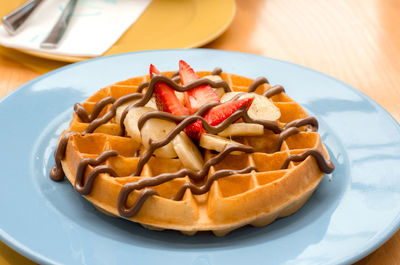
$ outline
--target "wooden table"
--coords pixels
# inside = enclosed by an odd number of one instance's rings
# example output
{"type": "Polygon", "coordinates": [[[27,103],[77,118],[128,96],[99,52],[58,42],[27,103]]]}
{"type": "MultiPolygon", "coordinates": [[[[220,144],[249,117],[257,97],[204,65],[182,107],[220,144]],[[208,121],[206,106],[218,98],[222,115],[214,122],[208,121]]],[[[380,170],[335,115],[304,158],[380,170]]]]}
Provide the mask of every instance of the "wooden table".
{"type": "MultiPolygon", "coordinates": [[[[304,0],[300,1],[292,0],[237,0],[237,14],[230,28],[219,38],[204,47],[208,48],[247,52],[277,58],[300,64],[323,72],[347,83],[363,92],[380,104],[398,121],[400,121],[400,110],[398,101],[400,100],[400,0],[340,0],[332,1],[304,0]]],[[[39,74],[7,58],[0,56],[0,98],[14,89],[39,75],[39,74]]],[[[376,251],[355,264],[360,265],[385,264],[389,265],[400,264],[400,230],[394,236],[376,251]]],[[[10,263],[26,261],[22,258],[6,256],[2,258],[0,252],[0,263],[4,261],[10,263]]]]}

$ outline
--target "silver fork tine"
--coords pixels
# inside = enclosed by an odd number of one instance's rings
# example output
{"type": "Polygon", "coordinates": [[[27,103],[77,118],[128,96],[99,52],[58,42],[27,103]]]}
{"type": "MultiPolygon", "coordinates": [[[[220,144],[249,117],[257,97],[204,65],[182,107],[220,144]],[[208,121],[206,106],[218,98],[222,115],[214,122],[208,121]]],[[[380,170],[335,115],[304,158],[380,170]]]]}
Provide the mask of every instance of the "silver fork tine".
{"type": "Polygon", "coordinates": [[[65,32],[67,28],[74,10],[77,3],[77,0],[70,0],[63,11],[60,17],[46,38],[41,44],[40,47],[44,49],[52,49],[57,48],[59,43],[65,32]]]}

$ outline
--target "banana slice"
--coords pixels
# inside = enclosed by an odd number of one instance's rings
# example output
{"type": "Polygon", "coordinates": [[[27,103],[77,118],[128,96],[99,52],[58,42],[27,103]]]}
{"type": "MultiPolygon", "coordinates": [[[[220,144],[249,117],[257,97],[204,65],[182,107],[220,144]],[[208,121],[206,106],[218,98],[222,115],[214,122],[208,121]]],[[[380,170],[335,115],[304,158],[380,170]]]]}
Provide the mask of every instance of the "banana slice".
{"type": "Polygon", "coordinates": [[[155,97],[151,97],[151,99],[146,103],[145,107],[149,107],[152,108],[157,109],[156,101],[155,97]]]}
{"type": "MultiPolygon", "coordinates": [[[[218,75],[207,75],[209,76],[204,76],[204,78],[206,78],[210,80],[216,82],[216,81],[220,81],[223,79],[218,75]]],[[[225,93],[224,88],[220,87],[221,88],[214,88],[214,90],[220,99],[225,93]]]]}
{"type": "Polygon", "coordinates": [[[146,107],[139,107],[137,108],[132,108],[128,113],[125,118],[124,123],[126,129],[127,135],[134,139],[136,141],[140,143],[142,142],[142,137],[140,132],[138,128],[138,121],[139,119],[143,114],[151,111],[155,111],[157,109],[146,107]]]}
{"type": "MultiPolygon", "coordinates": [[[[120,123],[120,119],[122,115],[122,114],[126,107],[127,107],[131,104],[137,101],[138,100],[132,100],[120,106],[116,109],[116,113],[115,118],[117,123],[120,123]]],[[[152,97],[145,106],[146,107],[153,108],[155,111],[157,108],[156,101],[154,97],[152,97]]]]}
{"type": "MultiPolygon", "coordinates": [[[[216,135],[211,134],[203,133],[200,138],[200,140],[199,145],[204,148],[210,150],[214,150],[218,152],[222,152],[228,144],[235,144],[242,145],[241,143],[216,135]]],[[[238,151],[235,151],[230,154],[237,155],[239,155],[243,152],[238,151]]]]}
{"type": "MultiPolygon", "coordinates": [[[[153,141],[160,140],[167,136],[169,132],[175,128],[176,124],[172,122],[160,119],[153,118],[146,121],[140,132],[143,145],[147,150],[149,147],[149,140],[152,139],[153,141]]],[[[173,158],[177,156],[177,155],[173,147],[172,141],[166,145],[155,150],[154,155],[158,157],[169,158],[173,158]]],[[[137,119],[136,121],[136,128],[137,126],[137,119]]],[[[129,115],[131,111],[127,114],[129,115]]]]}
{"type": "Polygon", "coordinates": [[[223,137],[240,136],[252,136],[263,135],[264,133],[264,128],[263,126],[259,124],[247,123],[234,123],[229,126],[224,130],[219,133],[218,134],[218,135],[223,137]]]}
{"type": "Polygon", "coordinates": [[[254,100],[248,111],[249,116],[254,119],[256,119],[269,120],[274,121],[279,119],[281,115],[279,108],[276,107],[267,97],[254,93],[247,93],[240,97],[245,98],[254,96],[254,100]]]}
{"type": "MultiPolygon", "coordinates": [[[[255,93],[243,93],[238,99],[249,98],[254,98],[254,100],[248,111],[249,116],[254,119],[269,120],[273,121],[279,119],[281,115],[280,111],[268,98],[255,93]]],[[[235,96],[243,92],[230,92],[223,95],[220,102],[225,102],[230,100],[235,96]]]]}
{"type": "Polygon", "coordinates": [[[122,115],[122,114],[126,107],[127,107],[132,103],[135,101],[131,101],[119,106],[116,110],[116,114],[115,117],[116,121],[119,125],[120,121],[120,119],[122,115]]]}
{"type": "Polygon", "coordinates": [[[182,164],[185,168],[188,168],[197,171],[201,170],[203,167],[204,162],[202,156],[200,152],[196,146],[186,134],[186,133],[182,131],[181,133],[176,136],[172,142],[173,144],[174,149],[178,156],[182,164]]]}

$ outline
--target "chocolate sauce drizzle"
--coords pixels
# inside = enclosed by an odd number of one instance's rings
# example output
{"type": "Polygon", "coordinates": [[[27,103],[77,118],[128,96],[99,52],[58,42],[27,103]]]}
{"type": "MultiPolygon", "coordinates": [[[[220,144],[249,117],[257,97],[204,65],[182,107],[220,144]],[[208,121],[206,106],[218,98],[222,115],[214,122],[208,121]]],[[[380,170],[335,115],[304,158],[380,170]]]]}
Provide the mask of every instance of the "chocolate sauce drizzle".
{"type": "Polygon", "coordinates": [[[201,186],[200,187],[188,182],[186,182],[172,199],[178,201],[182,199],[186,190],[190,189],[193,194],[196,195],[200,195],[205,193],[209,191],[213,182],[221,178],[233,175],[250,173],[253,170],[257,172],[257,168],[253,166],[249,166],[245,168],[240,170],[233,170],[225,169],[214,172],[207,180],[206,183],[201,186]]]}
{"type": "Polygon", "coordinates": [[[280,93],[285,92],[285,88],[284,90],[283,86],[280,85],[276,85],[272,87],[264,92],[262,95],[268,98],[269,98],[280,93]]]}
{"type": "Polygon", "coordinates": [[[290,127],[280,133],[277,142],[277,147],[275,151],[276,152],[280,150],[283,142],[284,141],[289,137],[300,132],[300,130],[296,127],[290,127]]]}
{"type": "Polygon", "coordinates": [[[84,133],[91,133],[100,126],[106,123],[114,117],[116,113],[117,108],[122,105],[132,100],[139,99],[143,97],[143,95],[139,93],[132,93],[121,97],[115,101],[109,111],[103,116],[99,118],[94,119],[88,126],[85,130],[84,133]]]}
{"type": "Polygon", "coordinates": [[[319,126],[318,121],[315,117],[309,116],[308,117],[297,119],[292,121],[288,123],[284,126],[283,130],[285,130],[290,127],[299,127],[307,125],[309,125],[311,126],[310,130],[315,132],[316,131],[317,131],[319,126]]]}
{"type": "Polygon", "coordinates": [[[219,75],[223,72],[222,68],[219,67],[215,67],[211,73],[211,75],[219,75]]]}
{"type": "Polygon", "coordinates": [[[51,168],[49,176],[53,181],[57,181],[58,182],[64,180],[64,176],[65,176],[64,172],[62,168],[61,161],[64,158],[66,149],[68,143],[69,137],[75,134],[77,134],[77,132],[68,131],[63,135],[61,137],[59,141],[56,149],[54,153],[55,163],[55,165],[51,168]]]}
{"type": "MultiPolygon", "coordinates": [[[[85,158],[80,161],[78,165],[75,180],[74,187],[77,192],[83,195],[86,195],[90,193],[94,180],[100,173],[107,173],[115,177],[119,176],[110,166],[104,165],[97,167],[90,172],[85,183],[82,183],[85,172],[87,165],[96,166],[106,161],[110,157],[119,155],[116,151],[112,150],[107,150],[102,153],[95,159],[89,158],[85,158]]],[[[78,134],[78,132],[69,131],[62,136],[54,153],[55,160],[55,164],[52,168],[50,172],[50,178],[54,181],[60,181],[64,180],[65,175],[61,165],[61,161],[64,157],[69,138],[73,135],[78,134]]]]}
{"type": "Polygon", "coordinates": [[[269,80],[268,82],[267,78],[263,77],[257,77],[253,82],[248,88],[247,92],[250,93],[250,92],[254,92],[258,87],[259,86],[263,84],[269,84],[269,80]]]}
{"type": "MultiPolygon", "coordinates": [[[[249,173],[253,170],[257,171],[255,167],[250,166],[240,170],[220,170],[212,174],[205,184],[199,187],[193,184],[186,182],[172,199],[178,201],[182,199],[186,190],[186,189],[190,189],[194,195],[200,195],[205,193],[209,191],[213,182],[218,179],[232,175],[249,173]]],[[[122,192],[125,186],[124,186],[119,194],[117,207],[120,215],[128,218],[133,216],[137,214],[148,197],[159,194],[152,188],[146,188],[141,191],[136,201],[132,207],[128,208],[126,206],[126,202],[127,198],[131,192],[127,187],[123,194],[122,192]]]]}
{"type": "Polygon", "coordinates": [[[94,158],[83,158],[79,163],[77,168],[74,186],[75,190],[82,195],[86,195],[90,193],[95,179],[100,173],[107,173],[114,177],[119,177],[117,173],[108,165],[103,165],[99,166],[100,164],[105,162],[108,158],[120,155],[114,150],[106,150],[100,154],[97,158],[93,159],[94,158]],[[86,183],[83,183],[84,178],[84,174],[88,165],[97,166],[92,170],[90,171],[86,179],[86,183]]]}
{"type": "Polygon", "coordinates": [[[300,154],[293,154],[287,157],[282,166],[281,169],[287,169],[288,166],[291,161],[297,162],[304,161],[307,157],[311,155],[312,156],[316,159],[320,170],[325,173],[332,173],[335,168],[335,167],[331,161],[326,159],[325,158],[318,150],[312,149],[307,149],[307,150],[300,154]]]}
{"type": "Polygon", "coordinates": [[[80,103],[76,103],[74,106],[74,110],[77,115],[81,120],[82,122],[87,123],[91,122],[96,118],[97,118],[100,113],[103,109],[106,106],[115,102],[115,101],[114,97],[109,96],[102,99],[95,104],[92,113],[88,115],[85,109],[80,103]]]}
{"type": "Polygon", "coordinates": [[[138,87],[136,92],[138,93],[142,93],[143,89],[149,86],[149,82],[142,82],[138,87]]]}
{"type": "MultiPolygon", "coordinates": [[[[223,151],[216,156],[208,160],[200,171],[195,171],[185,168],[173,173],[167,173],[161,174],[155,177],[145,177],[135,182],[126,183],[122,188],[119,194],[117,206],[121,216],[128,217],[132,217],[137,213],[144,201],[149,197],[148,193],[157,194],[153,189],[146,189],[141,192],[141,194],[133,206],[129,208],[126,205],[126,201],[130,193],[134,191],[153,186],[156,186],[174,179],[187,176],[192,179],[197,180],[203,179],[208,174],[210,167],[222,161],[230,152],[239,151],[249,153],[255,152],[253,148],[245,145],[228,144],[223,151]]],[[[216,171],[214,176],[211,181],[216,180],[220,174],[220,171],[216,171]]],[[[206,193],[211,186],[212,182],[202,189],[206,193]]],[[[249,167],[244,170],[255,170],[255,167],[249,167]]],[[[222,175],[226,177],[228,172],[223,171],[222,175]]],[[[234,175],[236,171],[229,171],[234,175]]],[[[178,196],[173,197],[178,199],[178,196]]],[[[180,196],[179,191],[177,195],[180,196]]]]}

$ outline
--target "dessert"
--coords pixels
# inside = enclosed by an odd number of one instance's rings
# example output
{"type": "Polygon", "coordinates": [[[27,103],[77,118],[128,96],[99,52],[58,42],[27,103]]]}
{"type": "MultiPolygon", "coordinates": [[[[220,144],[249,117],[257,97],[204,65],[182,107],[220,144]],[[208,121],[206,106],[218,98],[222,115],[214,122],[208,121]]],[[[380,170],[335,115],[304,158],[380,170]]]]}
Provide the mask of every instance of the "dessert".
{"type": "Polygon", "coordinates": [[[264,226],[278,218],[292,214],[304,204],[316,188],[325,173],[332,173],[334,167],[317,131],[318,123],[314,117],[310,117],[297,103],[287,96],[282,86],[270,86],[266,78],[252,79],[222,72],[218,67],[213,71],[195,72],[185,61],[179,61],[179,72],[170,71],[161,73],[151,64],[149,75],[132,78],[103,88],[82,103],[75,104],[73,116],[68,129],[63,132],[55,152],[55,165],[50,171],[51,180],[60,181],[66,176],[78,193],[82,195],[101,211],[139,223],[148,228],[157,230],[170,229],[178,230],[185,234],[192,235],[199,231],[211,231],[219,237],[243,225],[264,226]]]}

